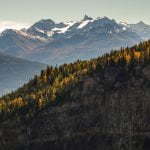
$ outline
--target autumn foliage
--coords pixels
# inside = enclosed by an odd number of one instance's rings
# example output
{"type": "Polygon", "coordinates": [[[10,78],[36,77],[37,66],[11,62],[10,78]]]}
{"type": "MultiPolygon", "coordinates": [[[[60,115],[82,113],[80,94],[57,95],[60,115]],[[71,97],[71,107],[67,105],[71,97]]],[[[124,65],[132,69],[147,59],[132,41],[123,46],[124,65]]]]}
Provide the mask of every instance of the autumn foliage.
{"type": "Polygon", "coordinates": [[[80,79],[90,73],[95,72],[103,72],[106,68],[114,66],[124,66],[127,70],[135,65],[140,64],[150,63],[150,41],[146,41],[130,48],[122,48],[117,51],[112,51],[108,54],[106,54],[95,59],[84,61],[79,60],[73,63],[68,64],[64,64],[58,67],[48,66],[47,65],[47,69],[41,71],[41,75],[35,75],[34,79],[31,80],[21,88],[16,91],[2,97],[0,101],[0,114],[3,118],[10,115],[10,114],[15,113],[16,115],[20,113],[24,113],[29,116],[33,114],[36,111],[42,110],[44,108],[56,102],[56,101],[63,100],[67,93],[64,91],[68,91],[76,85],[80,79]]]}

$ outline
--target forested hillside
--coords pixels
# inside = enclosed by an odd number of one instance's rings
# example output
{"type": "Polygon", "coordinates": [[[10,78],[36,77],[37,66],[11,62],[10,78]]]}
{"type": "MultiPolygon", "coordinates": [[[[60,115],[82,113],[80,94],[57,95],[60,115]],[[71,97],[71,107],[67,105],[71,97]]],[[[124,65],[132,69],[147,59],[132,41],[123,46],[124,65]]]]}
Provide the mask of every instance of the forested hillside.
{"type": "Polygon", "coordinates": [[[23,149],[36,150],[61,149],[66,150],[70,149],[72,150],[76,149],[83,150],[87,149],[91,150],[95,149],[96,150],[102,149],[103,150],[123,150],[148,150],[150,146],[150,95],[150,41],[146,41],[130,48],[121,48],[121,50],[115,50],[98,58],[87,61],[81,61],[79,60],[74,63],[61,65],[60,67],[56,67],[48,66],[46,70],[42,70],[40,76],[36,75],[31,81],[15,92],[2,97],[0,101],[0,117],[1,121],[0,126],[0,138],[4,137],[0,143],[0,147],[9,150],[9,149],[16,150],[23,149]],[[7,126],[7,133],[6,131],[5,126],[7,126]],[[14,141],[14,136],[16,140],[14,141]]]}

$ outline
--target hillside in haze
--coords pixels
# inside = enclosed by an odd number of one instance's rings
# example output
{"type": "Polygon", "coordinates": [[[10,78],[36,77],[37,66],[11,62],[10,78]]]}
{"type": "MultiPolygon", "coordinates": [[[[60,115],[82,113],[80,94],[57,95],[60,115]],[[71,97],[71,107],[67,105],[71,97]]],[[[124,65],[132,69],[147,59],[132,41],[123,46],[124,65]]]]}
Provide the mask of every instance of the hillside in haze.
{"type": "Polygon", "coordinates": [[[56,150],[105,150],[149,150],[150,144],[150,77],[150,41],[146,41],[130,48],[123,48],[118,51],[113,51],[95,59],[88,61],[77,61],[74,63],[61,65],[60,67],[47,67],[47,69],[41,71],[41,75],[37,76],[27,84],[15,92],[2,97],[0,101],[0,149],[7,150],[47,150],[51,149],[56,150]]]}
{"type": "Polygon", "coordinates": [[[87,59],[94,58],[107,52],[110,52],[111,49],[119,49],[122,45],[122,47],[131,46],[141,41],[146,40],[150,38],[150,25],[146,25],[143,21],[136,24],[128,24],[124,22],[117,22],[113,19],[110,19],[107,17],[98,18],[94,19],[85,15],[83,19],[79,21],[61,22],[57,23],[50,19],[44,20],[44,19],[37,22],[27,29],[23,29],[19,31],[11,29],[3,31],[0,36],[0,52],[11,55],[26,59],[33,61],[38,61],[46,64],[57,65],[55,64],[61,65],[60,64],[72,62],[78,59],[84,60],[87,59]]]}
{"type": "Polygon", "coordinates": [[[4,94],[16,89],[21,86],[34,76],[36,74],[40,72],[40,70],[45,68],[45,65],[40,63],[32,62],[24,60],[10,56],[6,55],[0,53],[0,95],[4,94]]]}

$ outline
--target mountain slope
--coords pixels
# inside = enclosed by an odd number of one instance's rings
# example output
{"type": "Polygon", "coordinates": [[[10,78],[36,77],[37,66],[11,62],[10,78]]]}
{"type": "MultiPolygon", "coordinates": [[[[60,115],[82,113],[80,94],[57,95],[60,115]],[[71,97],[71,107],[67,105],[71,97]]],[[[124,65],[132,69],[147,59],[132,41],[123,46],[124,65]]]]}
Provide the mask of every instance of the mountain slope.
{"type": "Polygon", "coordinates": [[[22,31],[12,30],[14,29],[8,29],[3,32],[0,37],[0,52],[14,56],[16,56],[22,58],[29,53],[30,55],[31,51],[33,51],[38,47],[43,45],[47,43],[47,40],[45,39],[34,36],[29,35],[26,33],[22,31]]]}
{"type": "Polygon", "coordinates": [[[82,59],[82,60],[91,58],[96,57],[110,51],[112,49],[119,49],[121,46],[124,47],[133,45],[145,39],[150,38],[150,33],[147,28],[148,24],[146,27],[146,33],[142,34],[143,30],[143,25],[137,28],[132,25],[128,24],[117,23],[114,19],[110,19],[107,17],[93,19],[93,18],[86,16],[82,20],[78,21],[63,22],[57,23],[50,19],[45,20],[41,20],[32,25],[29,29],[24,29],[20,31],[12,30],[7,30],[2,33],[0,37],[0,52],[11,55],[20,57],[21,58],[30,60],[39,61],[43,63],[54,65],[58,64],[59,65],[68,62],[72,62],[78,59],[82,59]],[[141,33],[137,32],[141,30],[141,33]]]}
{"type": "Polygon", "coordinates": [[[145,24],[145,23],[141,21],[136,24],[132,24],[130,25],[130,29],[135,32],[144,39],[147,40],[150,38],[150,25],[145,24]]]}
{"type": "Polygon", "coordinates": [[[35,53],[31,53],[31,55],[26,57],[28,59],[32,59],[37,62],[37,59],[42,62],[48,64],[52,64],[52,65],[65,63],[69,63],[78,59],[82,59],[83,60],[96,57],[110,51],[112,49],[117,49],[121,47],[122,46],[124,47],[128,45],[130,46],[137,43],[137,41],[141,41],[140,37],[133,33],[126,31],[122,31],[121,33],[117,33],[115,32],[110,34],[109,31],[104,32],[105,28],[104,26],[103,29],[99,28],[93,29],[87,33],[82,33],[75,35],[72,37],[65,39],[58,40],[51,42],[46,45],[42,46],[41,47],[37,49],[35,53]]]}
{"type": "Polygon", "coordinates": [[[5,150],[17,150],[21,149],[40,150],[47,150],[51,149],[56,150],[62,150],[69,149],[73,150],[77,149],[81,150],[85,149],[94,150],[113,150],[111,149],[120,150],[148,150],[150,146],[150,92],[150,41],[141,43],[130,48],[125,48],[118,51],[114,51],[101,57],[88,61],[78,61],[72,64],[65,64],[59,67],[49,67],[41,72],[41,75],[36,77],[17,91],[11,94],[2,97],[0,105],[1,115],[0,131],[2,139],[0,142],[0,146],[5,150]]]}
{"type": "Polygon", "coordinates": [[[8,92],[9,91],[13,90],[21,86],[37,73],[42,69],[45,68],[45,65],[43,64],[32,62],[27,61],[13,57],[5,55],[0,53],[0,87],[0,95],[8,92]]]}

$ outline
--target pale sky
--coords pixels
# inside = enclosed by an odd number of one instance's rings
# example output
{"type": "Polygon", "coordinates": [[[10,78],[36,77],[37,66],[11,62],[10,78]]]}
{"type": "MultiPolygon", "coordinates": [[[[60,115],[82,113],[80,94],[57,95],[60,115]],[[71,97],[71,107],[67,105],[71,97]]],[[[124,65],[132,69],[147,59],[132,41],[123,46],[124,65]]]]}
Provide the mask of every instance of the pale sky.
{"type": "Polygon", "coordinates": [[[45,19],[49,18],[57,22],[62,21],[70,21],[70,20],[74,21],[81,20],[85,14],[86,14],[94,18],[97,17],[107,16],[107,17],[115,19],[118,21],[125,21],[129,23],[136,23],[140,21],[141,20],[145,22],[146,23],[150,24],[150,0],[0,0],[0,26],[2,21],[4,25],[4,23],[7,22],[12,23],[16,22],[20,24],[22,24],[29,25],[41,19],[45,19]]]}

